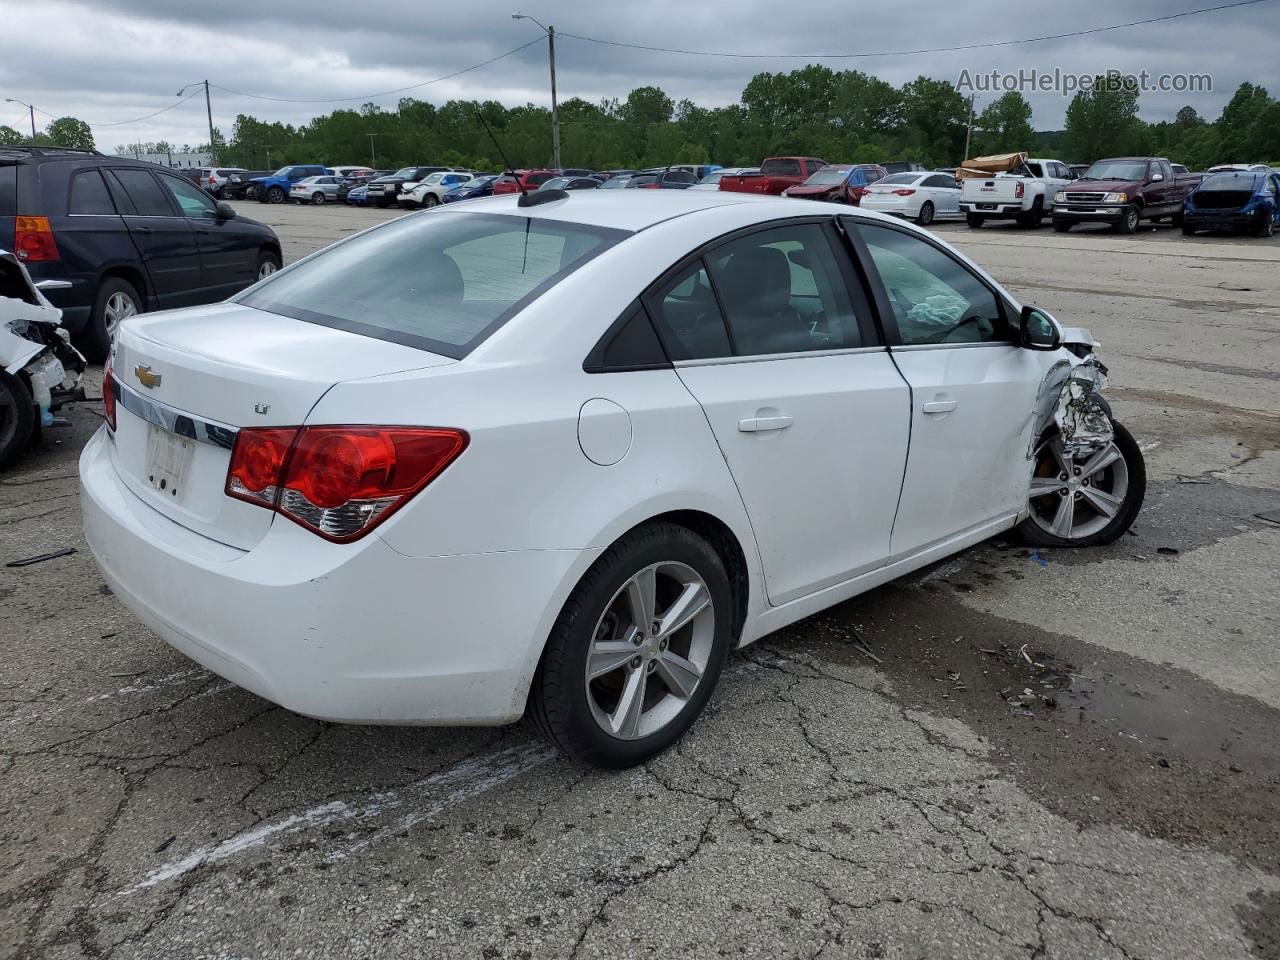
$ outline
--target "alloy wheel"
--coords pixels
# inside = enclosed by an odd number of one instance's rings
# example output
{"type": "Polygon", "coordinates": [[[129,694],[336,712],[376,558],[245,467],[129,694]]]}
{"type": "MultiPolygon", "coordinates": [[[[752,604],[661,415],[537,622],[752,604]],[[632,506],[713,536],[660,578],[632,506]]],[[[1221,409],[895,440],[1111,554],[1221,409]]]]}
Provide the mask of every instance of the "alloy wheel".
{"type": "Polygon", "coordinates": [[[258,271],[258,279],[261,280],[277,272],[279,266],[272,260],[268,259],[264,259],[260,265],[258,271]]]}
{"type": "Polygon", "coordinates": [[[596,625],[586,663],[584,682],[593,719],[609,736],[631,741],[654,734],[676,719],[697,690],[710,663],[715,637],[714,609],[709,587],[693,568],[680,562],[669,561],[648,565],[628,579],[614,595],[596,625]]]}
{"type": "Polygon", "coordinates": [[[136,315],[139,311],[133,299],[125,293],[118,291],[111,294],[105,305],[104,312],[104,317],[107,334],[109,339],[113,340],[121,322],[129,317],[136,315]]]}
{"type": "Polygon", "coordinates": [[[1058,436],[1041,446],[1029,496],[1030,516],[1037,526],[1049,534],[1064,540],[1082,539],[1099,532],[1111,523],[1124,506],[1129,488],[1129,471],[1123,454],[1114,442],[1082,459],[1076,459],[1063,445],[1058,436]]]}

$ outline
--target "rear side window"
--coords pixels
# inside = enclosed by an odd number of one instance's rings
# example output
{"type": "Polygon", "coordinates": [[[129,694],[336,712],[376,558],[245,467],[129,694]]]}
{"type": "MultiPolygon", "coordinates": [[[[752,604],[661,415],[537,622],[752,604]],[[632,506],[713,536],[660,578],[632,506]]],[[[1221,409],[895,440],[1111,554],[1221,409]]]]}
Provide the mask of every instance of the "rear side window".
{"type": "Polygon", "coordinates": [[[516,216],[480,214],[443,214],[425,218],[407,217],[330,248],[254,288],[240,301],[262,310],[461,358],[539,295],[629,234],[623,231],[516,216]]]}
{"type": "Polygon", "coordinates": [[[722,316],[704,264],[698,258],[669,279],[650,296],[649,302],[673,360],[707,359],[730,356],[733,352],[722,316]]]}
{"type": "Polygon", "coordinates": [[[797,224],[761,231],[725,243],[708,256],[713,279],[720,294],[736,354],[747,356],[852,348],[863,345],[859,327],[842,274],[823,228],[816,224],[797,224]]]}
{"type": "Polygon", "coordinates": [[[773,175],[787,176],[792,175],[799,175],[801,172],[799,160],[788,158],[777,158],[768,160],[761,166],[761,174],[766,176],[773,175]]]}
{"type": "Polygon", "coordinates": [[[126,170],[116,171],[116,176],[130,199],[138,216],[174,216],[174,212],[165,195],[150,173],[143,170],[126,170]]]}
{"type": "Polygon", "coordinates": [[[114,215],[116,211],[101,175],[96,169],[75,174],[71,182],[68,213],[72,215],[114,215]]]}
{"type": "Polygon", "coordinates": [[[17,190],[17,165],[0,164],[0,217],[9,217],[16,216],[17,210],[16,194],[17,190]]]}

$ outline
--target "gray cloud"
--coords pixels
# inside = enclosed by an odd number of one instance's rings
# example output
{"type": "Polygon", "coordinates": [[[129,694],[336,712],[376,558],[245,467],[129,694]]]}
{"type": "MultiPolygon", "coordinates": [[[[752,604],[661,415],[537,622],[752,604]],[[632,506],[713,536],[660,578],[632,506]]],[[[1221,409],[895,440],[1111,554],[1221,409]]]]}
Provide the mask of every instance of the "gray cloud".
{"type": "MultiPolygon", "coordinates": [[[[284,98],[348,97],[411,85],[483,61],[538,36],[536,26],[510,20],[513,1],[450,5],[393,0],[299,4],[247,0],[175,5],[169,0],[99,0],[91,5],[59,0],[7,7],[0,45],[0,95],[36,103],[42,127],[53,116],[71,114],[88,120],[105,148],[137,139],[195,143],[206,138],[202,97],[128,127],[99,125],[173,107],[178,87],[204,78],[231,90],[284,98]]],[[[1176,12],[1163,0],[1135,0],[1122,9],[1100,0],[1041,6],[1039,13],[998,0],[972,0],[964,4],[907,0],[861,8],[835,3],[781,6],[774,0],[737,0],[731,5],[652,0],[644,5],[572,4],[540,1],[524,10],[565,32],[635,43],[729,52],[826,53],[932,47],[1063,32],[1176,12]]],[[[1280,93],[1280,22],[1269,3],[1084,38],[939,54],[820,61],[835,69],[858,68],[898,85],[921,74],[955,82],[965,68],[973,73],[1037,68],[1087,74],[1115,67],[1129,71],[1210,73],[1215,80],[1212,94],[1144,94],[1140,107],[1146,119],[1166,119],[1185,103],[1214,118],[1239,83],[1248,80],[1280,93]]],[[[804,65],[804,59],[740,59],[686,56],[606,46],[563,37],[557,45],[560,97],[622,97],[635,86],[655,83],[673,96],[711,105],[734,102],[751,76],[763,70],[784,71],[804,65]]],[[[408,93],[435,102],[460,97],[548,103],[546,47],[540,43],[485,68],[408,93]]],[[[281,103],[214,90],[214,122],[227,133],[237,113],[298,124],[347,103],[281,103]]],[[[1054,94],[1028,93],[1040,129],[1061,126],[1067,100],[1054,94]]],[[[20,106],[0,103],[0,123],[25,123],[20,106]]],[[[392,108],[399,95],[376,101],[392,108]]],[[[1183,0],[1181,10],[1207,1],[1183,0]]]]}

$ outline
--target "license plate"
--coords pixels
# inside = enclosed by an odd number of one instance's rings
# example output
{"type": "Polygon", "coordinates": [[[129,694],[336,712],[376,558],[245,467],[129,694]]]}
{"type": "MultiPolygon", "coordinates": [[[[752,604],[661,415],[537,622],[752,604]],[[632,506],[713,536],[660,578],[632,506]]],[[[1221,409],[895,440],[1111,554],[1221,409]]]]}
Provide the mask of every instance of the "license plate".
{"type": "Polygon", "coordinates": [[[170,432],[152,424],[148,424],[146,474],[148,483],[157,490],[174,499],[180,499],[186,487],[194,452],[194,441],[170,432]]]}

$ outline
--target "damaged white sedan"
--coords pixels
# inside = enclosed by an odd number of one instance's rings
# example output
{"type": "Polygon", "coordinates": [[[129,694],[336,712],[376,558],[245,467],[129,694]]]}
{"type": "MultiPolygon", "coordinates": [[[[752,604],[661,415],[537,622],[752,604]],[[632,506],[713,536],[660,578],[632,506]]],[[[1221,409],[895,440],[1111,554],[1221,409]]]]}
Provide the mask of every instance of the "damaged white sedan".
{"type": "Polygon", "coordinates": [[[80,466],[86,537],[116,595],[163,638],[215,672],[296,712],[347,723],[502,724],[527,715],[565,751],[600,765],[635,765],[673,744],[705,707],[729,650],[1013,527],[1037,544],[1099,544],[1118,538],[1140,510],[1146,481],[1140,451],[1097,393],[1104,381],[1090,337],[1016,301],[976,265],[930,233],[865,210],[818,211],[808,202],[720,192],[544,192],[458,204],[384,224],[293,265],[224,304],[129,318],[120,328],[106,380],[106,424],[85,449],[80,466]]]}
{"type": "Polygon", "coordinates": [[[64,423],[54,414],[65,402],[84,398],[80,381],[86,366],[84,357],[70,343],[69,335],[61,325],[61,311],[50,303],[40,290],[57,281],[33,282],[23,264],[10,252],[0,249],[0,469],[16,460],[43,429],[64,423]]]}

